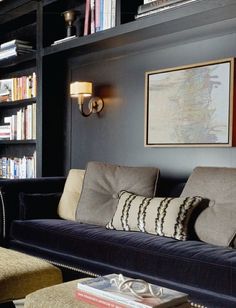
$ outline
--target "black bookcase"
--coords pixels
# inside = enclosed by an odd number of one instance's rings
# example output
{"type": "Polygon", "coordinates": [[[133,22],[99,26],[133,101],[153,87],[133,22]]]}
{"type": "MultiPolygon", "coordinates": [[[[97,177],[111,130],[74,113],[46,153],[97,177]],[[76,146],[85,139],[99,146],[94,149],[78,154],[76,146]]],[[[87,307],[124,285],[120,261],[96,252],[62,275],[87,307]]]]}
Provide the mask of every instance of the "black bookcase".
{"type": "MultiPolygon", "coordinates": [[[[33,49],[32,53],[23,54],[21,55],[0,60],[0,79],[18,78],[24,76],[28,76],[35,73],[37,77],[37,21],[38,3],[34,1],[4,1],[0,3],[1,18],[0,21],[1,34],[0,39],[0,44],[16,39],[29,42],[33,49]]],[[[41,161],[41,154],[38,150],[38,147],[41,141],[40,132],[38,129],[36,139],[26,140],[0,140],[0,157],[14,158],[31,157],[36,152],[38,161],[41,161]]],[[[40,103],[36,97],[24,99],[19,99],[12,101],[0,103],[0,124],[3,124],[4,117],[9,117],[16,114],[18,111],[23,109],[32,104],[36,104],[36,109],[38,104],[40,103]]],[[[40,168],[36,171],[38,176],[42,175],[40,168]]]]}
{"type": "MultiPolygon", "coordinates": [[[[136,51],[136,42],[142,51],[152,47],[152,40],[161,47],[181,42],[199,36],[204,37],[217,36],[218,32],[227,33],[236,19],[236,0],[198,0],[182,7],[135,20],[135,16],[139,5],[144,2],[140,0],[116,0],[116,26],[112,28],[89,35],[83,37],[83,30],[85,10],[85,0],[50,0],[34,1],[20,0],[16,1],[10,0],[4,0],[0,5],[0,11],[1,15],[0,24],[1,31],[0,44],[13,39],[29,40],[35,49],[34,53],[0,61],[0,80],[35,70],[37,75],[37,96],[35,100],[37,107],[37,137],[35,141],[19,142],[4,141],[0,142],[0,155],[27,155],[36,149],[37,155],[37,176],[63,175],[68,165],[68,147],[71,142],[67,122],[70,117],[68,104],[70,100],[68,91],[71,78],[71,73],[69,65],[70,59],[78,58],[78,63],[82,65],[80,58],[86,59],[81,61],[94,60],[94,52],[107,50],[116,53],[119,49],[123,54],[136,51]],[[79,12],[76,23],[77,35],[75,39],[58,44],[52,45],[56,41],[66,37],[66,28],[62,13],[70,8],[79,12]],[[218,27],[211,27],[215,23],[218,27]]],[[[14,105],[10,103],[0,106],[0,122],[3,116],[10,114],[22,105],[33,104],[32,100],[25,100],[14,105]]]]}

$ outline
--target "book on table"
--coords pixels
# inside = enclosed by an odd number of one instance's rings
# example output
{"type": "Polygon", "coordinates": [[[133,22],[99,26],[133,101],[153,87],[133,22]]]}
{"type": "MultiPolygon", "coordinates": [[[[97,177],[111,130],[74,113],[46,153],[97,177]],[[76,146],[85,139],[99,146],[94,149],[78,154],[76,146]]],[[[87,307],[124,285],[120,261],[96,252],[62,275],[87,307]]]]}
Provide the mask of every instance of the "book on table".
{"type": "Polygon", "coordinates": [[[190,307],[187,294],[170,289],[160,287],[156,285],[148,283],[142,280],[129,278],[116,274],[111,274],[109,275],[93,278],[78,282],[76,293],[76,297],[80,300],[90,303],[98,307],[123,308],[157,308],[155,307],[166,308],[175,307],[182,308],[186,308],[190,307]]]}

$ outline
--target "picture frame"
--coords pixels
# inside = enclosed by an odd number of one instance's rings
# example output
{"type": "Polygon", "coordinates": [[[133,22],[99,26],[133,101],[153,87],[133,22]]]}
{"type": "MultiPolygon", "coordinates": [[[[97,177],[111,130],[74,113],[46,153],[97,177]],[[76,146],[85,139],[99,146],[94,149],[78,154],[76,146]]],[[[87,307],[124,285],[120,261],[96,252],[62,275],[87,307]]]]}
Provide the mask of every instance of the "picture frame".
{"type": "Polygon", "coordinates": [[[233,126],[233,115],[235,111],[233,110],[234,92],[234,58],[228,58],[215,61],[204,62],[195,64],[147,72],[145,74],[145,139],[144,146],[149,147],[229,147],[234,146],[234,141],[235,129],[233,126]]]}

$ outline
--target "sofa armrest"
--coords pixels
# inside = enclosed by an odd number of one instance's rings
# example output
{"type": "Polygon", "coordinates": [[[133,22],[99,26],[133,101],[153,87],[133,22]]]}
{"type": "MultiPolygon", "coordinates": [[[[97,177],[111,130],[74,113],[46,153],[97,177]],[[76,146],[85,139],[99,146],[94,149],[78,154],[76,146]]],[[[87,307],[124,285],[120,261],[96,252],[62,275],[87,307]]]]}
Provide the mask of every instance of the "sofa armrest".
{"type": "Polygon", "coordinates": [[[62,194],[61,192],[51,193],[30,193],[20,192],[19,195],[19,219],[23,220],[36,219],[58,219],[60,218],[57,212],[58,205],[62,194]]]}
{"type": "Polygon", "coordinates": [[[0,179],[0,188],[1,192],[0,197],[0,245],[7,245],[9,238],[9,233],[11,222],[16,219],[20,219],[20,208],[19,195],[21,192],[31,194],[40,193],[38,194],[53,193],[62,193],[63,191],[66,178],[64,177],[41,177],[43,178],[29,179],[10,180],[0,179]]]}

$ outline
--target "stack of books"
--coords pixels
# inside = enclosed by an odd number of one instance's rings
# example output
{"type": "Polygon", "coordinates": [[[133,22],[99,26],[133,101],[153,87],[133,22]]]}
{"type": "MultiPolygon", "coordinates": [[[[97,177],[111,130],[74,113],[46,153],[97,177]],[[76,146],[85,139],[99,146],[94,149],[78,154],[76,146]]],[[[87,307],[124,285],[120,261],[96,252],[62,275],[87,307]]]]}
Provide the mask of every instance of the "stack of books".
{"type": "Polygon", "coordinates": [[[20,109],[14,114],[13,115],[4,117],[4,125],[0,125],[0,140],[32,140],[36,139],[36,103],[34,103],[20,109]]]}
{"type": "Polygon", "coordinates": [[[179,7],[186,4],[197,1],[200,1],[198,0],[150,0],[146,0],[143,5],[138,6],[138,9],[137,14],[135,17],[136,19],[154,14],[160,12],[165,11],[170,9],[179,7]]]}
{"type": "Polygon", "coordinates": [[[11,130],[10,125],[0,125],[0,140],[10,140],[11,132],[11,130]]]}
{"type": "MultiPolygon", "coordinates": [[[[133,291],[136,287],[138,297],[128,290],[124,288],[120,288],[114,281],[118,281],[120,275],[114,274],[104,276],[81,281],[78,282],[76,293],[76,298],[82,302],[86,302],[100,308],[104,307],[117,308],[168,308],[172,307],[185,308],[190,308],[187,294],[165,288],[161,288],[155,285],[145,283],[146,286],[151,287],[154,295],[147,293],[138,292],[145,286],[138,281],[133,280],[132,285],[133,291]]],[[[125,280],[131,278],[123,277],[125,280]]]]}
{"type": "Polygon", "coordinates": [[[116,0],[86,0],[85,11],[84,31],[84,35],[93,34],[93,33],[108,29],[114,27],[116,23],[116,0]]]}
{"type": "Polygon", "coordinates": [[[6,59],[12,57],[27,53],[31,53],[33,50],[32,45],[31,47],[30,42],[16,39],[1,44],[0,47],[0,60],[6,59]]]}

